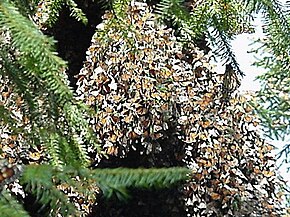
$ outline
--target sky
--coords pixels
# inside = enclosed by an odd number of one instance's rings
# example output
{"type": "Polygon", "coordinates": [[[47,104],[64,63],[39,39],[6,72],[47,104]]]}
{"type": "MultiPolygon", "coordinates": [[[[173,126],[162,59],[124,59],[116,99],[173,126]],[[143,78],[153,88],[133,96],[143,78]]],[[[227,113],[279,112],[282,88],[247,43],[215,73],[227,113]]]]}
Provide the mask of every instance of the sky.
{"type": "MultiPolygon", "coordinates": [[[[240,69],[245,73],[245,77],[243,77],[240,88],[241,91],[252,90],[259,90],[260,84],[259,86],[259,82],[254,78],[259,75],[263,73],[265,69],[254,66],[252,65],[259,56],[253,54],[248,52],[252,49],[255,48],[255,45],[250,45],[257,39],[263,37],[262,24],[261,17],[257,17],[254,22],[254,24],[256,28],[256,30],[254,34],[247,34],[245,33],[237,36],[231,43],[233,50],[235,53],[237,60],[240,65],[240,69]]],[[[221,64],[217,63],[216,68],[217,72],[222,72],[225,70],[225,66],[221,64]]]]}

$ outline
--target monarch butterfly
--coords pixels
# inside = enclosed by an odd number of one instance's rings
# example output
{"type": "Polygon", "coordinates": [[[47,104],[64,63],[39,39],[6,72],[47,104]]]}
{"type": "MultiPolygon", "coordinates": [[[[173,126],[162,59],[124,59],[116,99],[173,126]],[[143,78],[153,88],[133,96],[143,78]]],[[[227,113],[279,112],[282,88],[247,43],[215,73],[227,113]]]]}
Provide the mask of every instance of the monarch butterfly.
{"type": "Polygon", "coordinates": [[[223,99],[228,100],[230,94],[237,90],[241,84],[239,79],[238,76],[234,70],[233,66],[231,64],[227,64],[226,67],[225,74],[224,72],[223,85],[223,99]]]}

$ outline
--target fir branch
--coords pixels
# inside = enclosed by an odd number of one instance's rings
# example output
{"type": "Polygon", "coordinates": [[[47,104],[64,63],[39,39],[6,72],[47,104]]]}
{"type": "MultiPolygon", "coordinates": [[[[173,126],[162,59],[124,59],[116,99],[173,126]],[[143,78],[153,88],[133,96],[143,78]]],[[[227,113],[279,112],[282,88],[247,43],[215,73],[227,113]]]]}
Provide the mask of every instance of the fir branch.
{"type": "Polygon", "coordinates": [[[49,165],[31,165],[26,167],[22,175],[21,179],[21,183],[26,186],[26,191],[30,192],[36,196],[37,201],[44,205],[50,206],[51,214],[53,216],[57,216],[55,215],[60,214],[63,216],[68,216],[78,214],[73,204],[70,203],[67,197],[64,193],[57,189],[53,181],[53,168],[49,165]]]}
{"type": "Polygon", "coordinates": [[[35,118],[35,117],[40,115],[39,111],[37,110],[37,106],[35,102],[35,99],[37,99],[37,95],[34,95],[31,91],[29,87],[29,85],[33,83],[33,79],[30,79],[32,78],[26,75],[28,74],[20,70],[21,66],[16,62],[15,58],[16,57],[8,54],[16,51],[10,46],[4,44],[6,43],[3,43],[0,49],[0,64],[2,67],[0,68],[0,72],[3,76],[7,76],[13,85],[13,89],[18,95],[23,97],[28,108],[26,109],[30,112],[25,112],[25,113],[30,119],[32,122],[35,118]]]}
{"type": "MultiPolygon", "coordinates": [[[[59,159],[67,159],[62,157],[57,157],[56,154],[61,152],[55,151],[58,147],[52,148],[51,144],[62,146],[46,138],[51,138],[49,134],[55,135],[55,131],[58,135],[62,135],[68,140],[64,143],[72,146],[65,148],[74,150],[80,165],[84,166],[88,165],[88,156],[84,142],[93,143],[94,147],[98,147],[94,135],[90,129],[84,116],[89,116],[89,110],[83,105],[74,99],[72,90],[69,87],[64,72],[66,64],[62,59],[57,56],[54,47],[54,41],[41,33],[31,21],[21,15],[12,5],[6,1],[0,4],[0,25],[8,29],[11,34],[13,45],[19,53],[12,66],[6,66],[6,73],[11,75],[16,73],[16,78],[25,78],[22,85],[17,79],[15,83],[22,90],[25,85],[29,91],[24,90],[24,93],[32,93],[31,99],[35,100],[39,98],[39,102],[35,109],[33,103],[29,102],[28,103],[34,111],[39,111],[35,115],[36,122],[30,122],[34,128],[32,137],[38,139],[50,148],[47,149],[53,151],[49,154],[56,160],[55,165],[60,165],[59,159]],[[14,70],[13,65],[18,64],[20,70],[14,70]]],[[[62,162],[68,165],[69,162],[62,162]]],[[[9,63],[9,59],[6,64],[9,63]]]]}
{"type": "Polygon", "coordinates": [[[262,82],[261,89],[258,93],[258,99],[257,110],[264,121],[263,124],[268,130],[266,135],[272,138],[274,135],[276,139],[283,139],[286,134],[290,132],[289,117],[289,112],[290,104],[288,103],[289,85],[290,58],[289,54],[290,48],[289,40],[290,30],[289,17],[281,4],[277,1],[261,0],[262,10],[265,24],[264,29],[266,37],[262,42],[261,40],[262,46],[257,50],[266,49],[268,55],[263,57],[261,60],[255,63],[256,65],[261,66],[267,69],[265,73],[258,77],[262,82]],[[262,99],[266,97],[268,102],[266,102],[262,99]]]}
{"type": "Polygon", "coordinates": [[[245,74],[241,71],[235,55],[232,49],[230,42],[233,38],[234,37],[229,36],[223,29],[222,25],[219,21],[216,16],[213,16],[213,28],[211,32],[208,32],[208,36],[212,44],[212,48],[217,48],[213,50],[216,55],[220,57],[223,61],[224,59],[224,64],[231,64],[235,72],[240,76],[244,76],[245,74]]]}
{"type": "MultiPolygon", "coordinates": [[[[38,198],[42,198],[42,191],[38,188],[41,186],[46,191],[50,189],[54,189],[53,183],[58,184],[64,183],[75,189],[79,192],[86,194],[91,194],[96,193],[87,191],[89,185],[96,185],[100,187],[105,197],[109,198],[116,194],[119,199],[125,199],[128,195],[127,189],[134,188],[167,188],[171,186],[187,179],[190,172],[190,170],[186,168],[162,168],[142,169],[144,168],[136,169],[123,168],[107,169],[94,169],[94,170],[69,166],[65,166],[60,169],[46,165],[31,165],[26,167],[25,172],[20,180],[24,184],[28,184],[28,188],[38,196],[38,198]]],[[[63,197],[54,191],[56,190],[53,190],[52,195],[48,195],[47,200],[43,201],[46,205],[49,200],[53,200],[54,197],[63,197]]],[[[56,203],[54,206],[58,206],[56,203]]],[[[65,198],[62,199],[64,202],[65,198]]]]}
{"type": "Polygon", "coordinates": [[[92,171],[92,177],[98,184],[102,190],[104,194],[104,196],[108,198],[115,194],[119,199],[123,199],[128,197],[128,193],[125,189],[132,188],[164,188],[169,187],[178,182],[183,181],[187,179],[187,175],[190,171],[185,168],[178,168],[142,169],[114,168],[116,169],[96,169],[92,171]]]}
{"type": "Polygon", "coordinates": [[[37,0],[11,0],[10,2],[19,9],[19,11],[22,15],[26,17],[30,17],[34,15],[32,14],[35,12],[37,0]]]}
{"type": "Polygon", "coordinates": [[[130,2],[130,0],[113,0],[112,5],[112,9],[114,13],[116,18],[118,19],[122,19],[126,14],[127,9],[130,2]]]}
{"type": "Polygon", "coordinates": [[[196,9],[191,13],[184,7],[183,2],[185,1],[179,0],[163,0],[156,6],[156,13],[160,15],[166,20],[172,23],[175,27],[177,27],[180,34],[179,39],[185,41],[189,41],[198,38],[203,35],[203,33],[207,26],[207,22],[209,13],[208,13],[210,5],[201,3],[196,5],[196,9]]]}
{"type": "Polygon", "coordinates": [[[66,6],[68,7],[71,12],[71,16],[75,18],[77,21],[81,21],[82,22],[86,25],[88,23],[88,19],[87,19],[85,14],[84,13],[78,6],[75,2],[74,0],[43,0],[41,1],[40,1],[39,5],[41,9],[39,12],[37,12],[35,17],[38,23],[42,26],[46,26],[50,27],[54,24],[55,24],[59,17],[59,15],[62,9],[66,6]]]}
{"type": "Polygon", "coordinates": [[[13,197],[7,192],[4,189],[1,193],[0,200],[0,211],[1,217],[30,217],[30,215],[26,212],[21,204],[13,197]]]}
{"type": "Polygon", "coordinates": [[[17,60],[30,77],[36,77],[44,86],[48,90],[58,95],[57,102],[63,104],[68,101],[72,100],[73,95],[72,92],[65,83],[66,82],[64,77],[63,70],[66,66],[66,64],[62,59],[57,56],[53,47],[55,42],[52,39],[45,36],[26,18],[19,14],[19,13],[15,7],[5,1],[0,6],[0,17],[1,19],[0,24],[8,28],[12,35],[12,43],[19,50],[20,54],[17,60]]]}
{"type": "Polygon", "coordinates": [[[58,20],[59,14],[61,10],[65,4],[65,0],[39,0],[37,6],[38,4],[38,9],[33,17],[36,22],[41,28],[50,27],[58,20]]]}
{"type": "MultiPolygon", "coordinates": [[[[46,147],[51,158],[51,164],[57,168],[61,168],[63,166],[63,162],[69,162],[65,160],[66,159],[61,159],[61,155],[60,154],[61,150],[62,150],[60,146],[63,145],[66,147],[69,147],[68,145],[66,146],[64,143],[64,141],[60,141],[60,136],[56,133],[54,134],[47,135],[48,141],[47,140],[45,144],[47,144],[46,147]]],[[[70,162],[72,161],[68,161],[70,162]]]]}
{"type": "Polygon", "coordinates": [[[263,13],[266,25],[264,29],[265,33],[269,37],[268,46],[276,57],[279,57],[283,59],[285,58],[286,64],[289,64],[289,53],[290,47],[289,43],[290,25],[288,20],[283,9],[283,6],[277,1],[273,1],[265,0],[263,1],[264,5],[264,9],[263,13]]]}
{"type": "Polygon", "coordinates": [[[213,29],[207,35],[211,44],[213,45],[215,55],[220,57],[225,64],[230,64],[239,77],[244,75],[240,68],[230,44],[234,34],[241,32],[248,31],[250,25],[251,15],[245,14],[246,10],[243,5],[236,2],[229,1],[219,2],[210,0],[197,2],[193,5],[190,6],[195,8],[189,13],[183,5],[183,1],[177,0],[164,0],[159,4],[157,6],[157,12],[162,15],[166,19],[172,19],[174,24],[176,25],[181,33],[180,38],[186,41],[198,40],[208,29],[213,29]],[[243,13],[243,15],[239,14],[243,13]]]}
{"type": "Polygon", "coordinates": [[[221,24],[217,18],[218,17],[213,16],[213,24],[212,31],[208,33],[208,38],[209,38],[213,48],[214,48],[213,51],[215,55],[220,57],[224,62],[225,65],[226,63],[226,68],[223,79],[223,86],[222,90],[223,94],[223,99],[226,103],[233,92],[237,90],[240,85],[241,81],[241,77],[245,75],[240,69],[239,65],[236,59],[236,57],[232,49],[230,42],[233,39],[226,32],[223,28],[222,24],[221,24]]]}
{"type": "Polygon", "coordinates": [[[262,2],[259,0],[245,0],[244,3],[244,4],[249,12],[250,13],[257,13],[255,14],[259,13],[259,10],[260,12],[263,6],[262,2]]]}
{"type": "Polygon", "coordinates": [[[72,0],[66,0],[66,3],[69,8],[71,12],[71,16],[75,18],[76,20],[80,21],[86,25],[87,25],[88,21],[87,17],[86,16],[82,10],[78,8],[77,4],[72,0]]]}

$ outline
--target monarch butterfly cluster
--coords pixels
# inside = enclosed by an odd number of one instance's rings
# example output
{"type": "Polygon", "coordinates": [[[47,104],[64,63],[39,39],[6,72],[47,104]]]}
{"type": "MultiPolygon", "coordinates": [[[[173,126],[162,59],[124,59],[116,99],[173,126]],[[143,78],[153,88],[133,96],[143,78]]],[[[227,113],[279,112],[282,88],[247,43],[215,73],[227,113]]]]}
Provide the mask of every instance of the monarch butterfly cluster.
{"type": "Polygon", "coordinates": [[[46,23],[51,15],[51,7],[53,3],[54,2],[48,1],[39,1],[36,12],[33,17],[33,19],[39,26],[42,29],[47,28],[44,26],[48,23],[46,23]]]}
{"type": "Polygon", "coordinates": [[[193,98],[199,100],[201,107],[206,107],[207,100],[197,94],[199,90],[208,91],[217,85],[206,77],[209,70],[208,59],[194,46],[190,59],[184,59],[181,44],[177,43],[172,31],[159,24],[149,8],[142,5],[132,5],[128,11],[128,19],[123,23],[109,23],[113,16],[110,12],[104,15],[104,22],[98,26],[97,33],[93,36],[92,43],[87,52],[87,57],[77,83],[79,97],[98,111],[98,115],[91,122],[97,133],[97,137],[102,143],[108,154],[124,157],[130,148],[136,149],[136,144],[145,153],[150,153],[152,149],[150,144],[154,144],[155,150],[161,150],[157,140],[168,137],[168,122],[176,121],[182,122],[181,106],[189,107],[193,98]],[[99,36],[105,34],[109,39],[108,44],[99,36]],[[208,81],[213,86],[204,86],[202,82],[208,81]],[[131,41],[124,38],[126,34],[130,35],[131,41]],[[124,31],[128,31],[125,35],[124,31]]]}
{"type": "MultiPolygon", "coordinates": [[[[100,193],[100,189],[94,184],[90,183],[86,188],[87,192],[81,192],[77,189],[66,183],[62,183],[62,184],[57,185],[57,189],[58,189],[63,192],[67,195],[71,203],[73,203],[77,209],[78,212],[82,213],[82,216],[91,213],[92,209],[96,203],[96,196],[100,193]],[[87,193],[92,192],[94,193],[89,194],[87,193]]],[[[76,177],[72,178],[74,182],[76,182],[80,181],[79,177],[76,177]]]]}
{"type": "Polygon", "coordinates": [[[194,210],[197,204],[203,204],[204,208],[199,210],[200,212],[194,216],[206,216],[213,213],[228,216],[237,216],[253,214],[257,216],[266,215],[270,215],[280,212],[278,199],[275,195],[275,188],[272,183],[278,185],[280,181],[276,178],[274,159],[270,152],[274,147],[259,137],[259,121],[252,112],[252,108],[248,106],[245,97],[237,95],[229,101],[229,105],[225,108],[219,108],[220,104],[213,105],[211,114],[202,113],[207,121],[201,121],[199,124],[199,129],[193,138],[194,144],[187,145],[185,163],[194,171],[193,180],[186,188],[186,195],[191,195],[187,199],[187,204],[190,210],[194,210]],[[233,210],[233,204],[240,200],[244,201],[239,206],[239,210],[233,210]],[[209,203],[219,211],[210,210],[206,209],[209,203]],[[256,198],[252,198],[252,194],[258,195],[256,198]]]}
{"type": "Polygon", "coordinates": [[[221,213],[221,216],[234,216],[249,215],[249,211],[257,216],[274,215],[279,212],[279,201],[275,194],[275,187],[271,184],[280,182],[275,176],[273,159],[270,154],[271,146],[261,139],[258,133],[259,120],[253,113],[253,108],[247,103],[248,99],[237,92],[235,87],[230,87],[228,103],[225,107],[223,103],[224,78],[215,72],[209,62],[209,57],[193,45],[184,53],[181,44],[176,41],[173,31],[159,23],[149,7],[142,5],[132,5],[128,9],[123,21],[117,22],[112,21],[113,14],[109,12],[103,16],[104,22],[97,27],[97,33],[93,36],[91,45],[87,51],[87,58],[79,75],[77,93],[84,102],[97,110],[97,116],[90,121],[100,142],[109,155],[125,157],[129,150],[138,150],[141,154],[158,152],[162,154],[162,149],[159,145],[159,141],[170,136],[175,136],[179,145],[185,147],[185,156],[181,158],[193,172],[192,179],[185,187],[186,202],[190,216],[208,216],[221,213]],[[255,209],[247,211],[247,207],[255,207],[255,209]]]}
{"type": "MultiPolygon", "coordinates": [[[[14,132],[8,124],[4,122],[0,121],[0,185],[1,189],[5,186],[15,193],[19,194],[24,195],[24,192],[22,188],[18,183],[18,178],[21,173],[22,169],[22,165],[27,164],[32,164],[39,163],[43,161],[45,157],[45,153],[41,147],[34,146],[34,147],[28,145],[24,138],[26,136],[21,133],[14,132]]],[[[29,119],[24,115],[25,107],[23,98],[12,88],[14,87],[6,76],[0,75],[0,104],[4,106],[4,108],[11,112],[10,119],[9,121],[13,122],[13,127],[21,129],[26,128],[27,132],[29,131],[29,119]]]]}
{"type": "MultiPolygon", "coordinates": [[[[36,163],[41,161],[44,157],[44,153],[41,147],[31,147],[27,145],[24,141],[23,135],[18,133],[13,133],[7,125],[1,125],[0,133],[1,145],[0,143],[1,154],[1,158],[6,159],[9,164],[26,163],[24,164],[32,163],[36,163]]],[[[18,125],[14,127],[24,128],[29,126],[29,119],[24,114],[25,109],[23,101],[24,102],[23,98],[13,91],[12,85],[10,84],[8,79],[4,76],[0,76],[0,82],[1,86],[0,89],[1,93],[0,98],[0,102],[2,102],[5,107],[13,111],[13,117],[10,117],[15,120],[18,125]]]]}

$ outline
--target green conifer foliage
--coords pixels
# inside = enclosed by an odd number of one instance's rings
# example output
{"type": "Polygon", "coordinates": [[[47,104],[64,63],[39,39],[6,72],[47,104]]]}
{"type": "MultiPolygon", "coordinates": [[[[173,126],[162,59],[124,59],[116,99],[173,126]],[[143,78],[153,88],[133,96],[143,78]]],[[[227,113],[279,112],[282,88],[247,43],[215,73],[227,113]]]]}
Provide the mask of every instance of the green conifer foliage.
{"type": "Polygon", "coordinates": [[[34,18],[35,22],[43,29],[50,27],[57,21],[60,11],[65,7],[69,8],[71,12],[71,16],[75,18],[77,20],[82,22],[86,25],[88,21],[85,15],[81,9],[78,6],[74,0],[42,0],[38,2],[38,3],[36,11],[34,18]]]}

